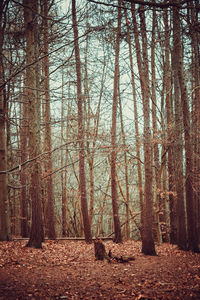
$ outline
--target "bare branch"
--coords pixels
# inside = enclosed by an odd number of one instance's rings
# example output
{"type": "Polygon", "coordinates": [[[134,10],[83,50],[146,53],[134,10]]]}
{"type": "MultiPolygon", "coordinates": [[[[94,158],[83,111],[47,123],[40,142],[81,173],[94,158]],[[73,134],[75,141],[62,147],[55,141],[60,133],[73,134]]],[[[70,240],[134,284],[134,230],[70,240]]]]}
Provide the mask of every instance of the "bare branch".
{"type": "MultiPolygon", "coordinates": [[[[161,8],[164,9],[162,8],[176,7],[180,9],[184,9],[186,7],[182,6],[187,3],[194,1],[192,0],[183,0],[178,3],[173,2],[167,3],[157,3],[149,1],[135,0],[126,0],[126,2],[129,2],[133,4],[137,4],[145,6],[161,8]]],[[[101,1],[91,0],[87,0],[90,2],[97,4],[101,4],[106,6],[117,7],[119,6],[110,3],[106,3],[101,1]]],[[[124,8],[126,7],[122,7],[120,8],[124,8]]]]}

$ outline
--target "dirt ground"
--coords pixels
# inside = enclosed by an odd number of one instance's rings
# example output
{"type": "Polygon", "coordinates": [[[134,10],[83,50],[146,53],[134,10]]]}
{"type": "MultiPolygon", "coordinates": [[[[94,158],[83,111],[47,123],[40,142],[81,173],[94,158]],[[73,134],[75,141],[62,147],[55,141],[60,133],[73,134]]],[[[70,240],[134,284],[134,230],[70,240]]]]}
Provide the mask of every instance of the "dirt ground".
{"type": "Polygon", "coordinates": [[[24,241],[0,242],[0,299],[139,299],[174,299],[186,300],[193,299],[200,299],[200,254],[196,254],[189,252],[180,251],[174,246],[167,244],[156,246],[157,256],[144,256],[141,252],[141,242],[128,241],[121,244],[116,244],[111,241],[104,242],[107,251],[111,249],[114,255],[127,255],[134,256],[136,260],[125,263],[118,263],[103,261],[95,261],[93,244],[87,244],[83,241],[70,241],[63,240],[59,241],[48,241],[43,244],[43,249],[25,248],[26,242],[24,241]]]}

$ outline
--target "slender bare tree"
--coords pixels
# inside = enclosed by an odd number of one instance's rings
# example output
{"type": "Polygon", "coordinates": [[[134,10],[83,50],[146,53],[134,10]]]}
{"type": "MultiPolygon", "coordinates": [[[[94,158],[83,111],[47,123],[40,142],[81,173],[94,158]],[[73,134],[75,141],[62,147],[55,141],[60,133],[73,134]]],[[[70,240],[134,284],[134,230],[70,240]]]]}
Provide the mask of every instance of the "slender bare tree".
{"type": "Polygon", "coordinates": [[[118,210],[117,193],[117,189],[116,168],[117,149],[116,140],[116,129],[117,110],[118,96],[119,74],[119,60],[120,44],[121,22],[121,0],[118,0],[118,20],[117,33],[115,47],[115,60],[114,81],[113,99],[112,112],[112,118],[111,139],[112,148],[111,155],[111,182],[112,202],[113,214],[114,226],[114,230],[115,234],[114,241],[117,243],[121,243],[122,241],[121,229],[118,210]]]}
{"type": "Polygon", "coordinates": [[[79,179],[81,203],[81,208],[83,220],[84,232],[85,236],[85,240],[88,244],[92,242],[91,231],[89,220],[88,211],[87,194],[86,189],[85,168],[85,164],[84,141],[84,133],[83,110],[82,106],[83,98],[82,94],[81,75],[81,65],[79,49],[78,36],[78,32],[76,14],[76,1],[72,0],[72,17],[74,37],[75,54],[76,64],[77,87],[77,95],[78,117],[78,129],[79,151],[79,179]]]}
{"type": "Polygon", "coordinates": [[[6,12],[9,1],[1,1],[0,4],[0,84],[3,88],[0,88],[0,171],[3,171],[0,174],[0,240],[10,240],[9,212],[8,199],[8,191],[7,180],[8,180],[6,171],[7,169],[7,157],[6,126],[6,115],[7,103],[5,91],[4,80],[4,74],[3,55],[2,50],[3,52],[4,35],[4,31],[6,24],[6,12]]]}

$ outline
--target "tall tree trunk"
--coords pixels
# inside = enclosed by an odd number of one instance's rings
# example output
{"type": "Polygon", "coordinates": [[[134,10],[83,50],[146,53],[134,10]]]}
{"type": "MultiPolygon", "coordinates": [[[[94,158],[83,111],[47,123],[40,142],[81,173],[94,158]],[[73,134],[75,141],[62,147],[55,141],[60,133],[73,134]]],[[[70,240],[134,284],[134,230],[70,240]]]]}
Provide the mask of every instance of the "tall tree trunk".
{"type": "Polygon", "coordinates": [[[168,184],[169,196],[170,218],[170,243],[175,244],[176,244],[177,240],[177,236],[176,211],[176,206],[174,194],[174,182],[173,149],[173,143],[172,122],[173,122],[172,118],[171,95],[171,78],[170,67],[169,54],[170,48],[169,39],[169,35],[168,16],[166,8],[164,11],[165,39],[165,53],[164,72],[165,98],[166,105],[167,127],[167,137],[168,159],[168,184]]]}
{"type": "Polygon", "coordinates": [[[198,243],[198,235],[196,225],[197,221],[195,217],[196,216],[194,199],[193,184],[192,176],[193,174],[193,166],[192,162],[193,158],[193,154],[191,140],[190,122],[189,113],[189,108],[187,91],[187,87],[185,81],[183,69],[183,62],[181,41],[180,24],[181,26],[180,20],[180,16],[178,8],[174,7],[173,10],[173,28],[175,40],[174,41],[174,49],[176,53],[177,64],[178,70],[178,76],[180,88],[181,96],[181,105],[182,109],[184,130],[185,148],[185,180],[186,202],[187,218],[188,240],[188,245],[189,249],[195,252],[199,252],[198,243]]]}
{"type": "Polygon", "coordinates": [[[128,167],[128,163],[126,147],[126,138],[125,134],[123,117],[122,106],[120,94],[119,95],[119,100],[120,112],[121,130],[123,144],[124,152],[124,164],[125,178],[126,196],[126,204],[125,202],[126,208],[126,217],[125,232],[125,236],[127,240],[130,239],[130,231],[129,212],[130,201],[129,188],[129,184],[128,167]]]}
{"type": "Polygon", "coordinates": [[[72,0],[72,17],[74,37],[75,54],[76,62],[77,87],[77,95],[78,117],[78,129],[79,151],[79,172],[80,190],[81,204],[81,208],[83,220],[85,239],[86,243],[91,243],[92,241],[91,231],[88,214],[88,205],[87,201],[86,182],[85,175],[84,142],[84,127],[82,107],[82,103],[83,99],[82,95],[81,76],[81,65],[79,49],[78,38],[78,33],[76,15],[76,1],[72,0]]]}
{"type": "MultiPolygon", "coordinates": [[[[87,64],[88,56],[87,58],[88,50],[88,36],[87,34],[86,41],[85,53],[84,72],[84,85],[85,113],[87,119],[86,130],[86,137],[87,157],[89,168],[89,194],[90,198],[89,205],[89,218],[90,226],[92,229],[92,224],[94,205],[94,176],[93,171],[94,159],[94,155],[95,151],[93,150],[91,152],[90,148],[91,130],[91,126],[92,114],[90,104],[90,96],[88,82],[88,72],[87,68],[88,68],[87,64]]],[[[87,14],[86,26],[88,27],[88,16],[87,14]]],[[[95,148],[95,140],[93,140],[93,149],[95,148]]]]}
{"type": "Polygon", "coordinates": [[[194,182],[193,186],[194,190],[194,208],[196,212],[196,224],[198,236],[198,244],[200,244],[200,193],[199,189],[200,183],[200,178],[198,175],[200,168],[200,108],[200,59],[200,37],[196,29],[199,19],[200,4],[197,0],[196,3],[188,3],[188,23],[190,27],[191,42],[192,52],[192,63],[191,67],[192,71],[192,119],[193,137],[192,135],[193,140],[194,150],[194,163],[193,161],[194,177],[193,175],[194,182]]]}
{"type": "Polygon", "coordinates": [[[118,199],[117,190],[116,168],[116,159],[117,155],[116,146],[116,130],[117,108],[118,96],[119,74],[119,59],[120,43],[121,21],[121,0],[118,0],[118,22],[117,33],[115,49],[115,61],[114,82],[113,99],[112,114],[112,118],[111,139],[112,148],[111,155],[111,182],[112,204],[113,211],[114,231],[115,233],[114,242],[119,243],[123,242],[122,241],[121,229],[119,217],[118,208],[117,197],[118,199]]]}
{"type": "MultiPolygon", "coordinates": [[[[45,151],[48,152],[47,156],[47,160],[45,164],[46,169],[45,172],[50,173],[52,172],[52,168],[51,147],[51,120],[50,101],[49,78],[49,68],[48,45],[48,5],[47,0],[42,0],[42,12],[44,17],[43,22],[43,33],[44,53],[45,57],[43,60],[44,85],[45,92],[44,94],[45,108],[44,116],[45,122],[45,151]]],[[[47,222],[47,234],[48,238],[52,239],[56,238],[55,226],[54,207],[54,191],[53,186],[52,177],[51,175],[46,178],[47,184],[46,183],[47,195],[47,214],[46,218],[47,222]]]]}
{"type": "Polygon", "coordinates": [[[143,220],[144,203],[143,198],[142,177],[141,163],[140,146],[139,135],[138,120],[137,103],[136,98],[135,79],[133,65],[134,67],[133,60],[132,52],[131,39],[130,33],[129,22],[127,17],[127,13],[126,9],[124,9],[126,22],[127,32],[127,37],[129,49],[129,54],[131,73],[131,77],[132,93],[133,99],[134,119],[135,134],[136,144],[136,148],[137,164],[138,184],[139,199],[140,207],[141,230],[139,231],[142,237],[143,220]]]}
{"type": "MultiPolygon", "coordinates": [[[[62,207],[62,236],[65,237],[66,235],[66,231],[67,221],[66,217],[67,205],[66,188],[67,180],[67,169],[64,168],[64,161],[67,165],[67,148],[65,154],[64,153],[63,146],[61,149],[61,166],[62,170],[61,175],[61,187],[62,207]],[[64,160],[65,157],[65,162],[64,160]]],[[[62,98],[61,109],[61,146],[64,142],[64,141],[68,139],[68,132],[69,122],[68,117],[66,122],[67,122],[66,136],[65,138],[64,131],[65,118],[64,111],[64,71],[62,67],[62,93],[61,100],[62,98]]],[[[67,113],[69,114],[69,109],[67,113]]],[[[70,90],[70,85],[69,88],[70,90]]]]}
{"type": "MultiPolygon", "coordinates": [[[[36,90],[37,86],[37,81],[36,66],[32,65],[26,68],[26,85],[27,83],[26,95],[28,103],[29,129],[29,152],[30,158],[36,158],[40,153],[40,105],[38,97],[36,90]]],[[[31,173],[31,191],[30,191],[32,203],[32,220],[30,238],[27,246],[38,248],[42,248],[42,242],[44,238],[43,230],[42,217],[41,192],[40,179],[41,172],[40,167],[40,162],[37,160],[33,162],[31,173]]],[[[37,19],[36,14],[38,7],[37,1],[33,0],[23,0],[24,10],[25,33],[26,41],[26,64],[29,65],[33,63],[36,59],[35,54],[35,48],[37,45],[36,33],[37,29],[37,19]]]]}
{"type": "Polygon", "coordinates": [[[176,46],[177,32],[173,31],[173,42],[174,46],[172,54],[172,70],[173,74],[174,96],[175,120],[175,134],[174,157],[174,165],[175,177],[180,179],[175,181],[176,187],[176,208],[177,230],[177,244],[180,249],[185,250],[187,249],[187,245],[186,222],[185,205],[184,186],[183,163],[183,139],[182,135],[183,129],[182,112],[181,107],[180,90],[178,74],[178,63],[177,59],[176,46]]]}
{"type": "Polygon", "coordinates": [[[152,156],[151,141],[150,118],[150,105],[149,101],[150,99],[149,76],[147,45],[146,26],[145,21],[145,17],[144,8],[140,7],[140,16],[141,28],[142,42],[143,64],[143,72],[142,76],[143,84],[143,96],[144,123],[144,153],[145,175],[145,182],[144,195],[145,199],[144,212],[144,227],[142,239],[142,253],[149,255],[156,255],[155,248],[153,237],[152,227],[153,223],[153,205],[152,182],[152,174],[153,176],[152,167],[152,156]]]}
{"type": "MultiPolygon", "coordinates": [[[[2,171],[7,171],[7,153],[6,130],[6,100],[5,87],[3,86],[0,90],[0,240],[10,240],[10,230],[8,198],[7,173],[2,171]]],[[[4,31],[6,19],[5,15],[8,3],[8,1],[1,1],[0,4],[0,85],[2,86],[4,82],[4,72],[3,59],[3,55],[2,50],[3,52],[4,35],[4,31]]]]}
{"type": "MultiPolygon", "coordinates": [[[[21,110],[22,120],[20,126],[20,137],[21,157],[21,163],[25,162],[27,160],[28,144],[28,122],[27,117],[28,119],[27,110],[27,108],[28,110],[26,98],[23,96],[26,94],[26,90],[24,87],[22,99],[21,110]]],[[[22,187],[21,190],[21,196],[20,194],[21,200],[21,233],[22,237],[28,237],[28,207],[27,186],[26,188],[27,180],[27,173],[23,167],[20,173],[20,179],[22,187]]],[[[26,84],[24,81],[24,86],[26,86],[26,84]]]]}
{"type": "Polygon", "coordinates": [[[153,154],[155,169],[155,179],[156,193],[155,191],[156,196],[155,207],[156,207],[155,216],[155,223],[157,239],[158,243],[161,244],[162,242],[162,236],[160,224],[160,213],[161,191],[161,175],[159,171],[160,167],[159,160],[159,155],[158,138],[157,117],[157,109],[156,88],[156,81],[155,60],[155,30],[157,26],[156,13],[155,9],[153,9],[152,33],[151,54],[151,63],[152,85],[152,114],[153,136],[153,154]]]}

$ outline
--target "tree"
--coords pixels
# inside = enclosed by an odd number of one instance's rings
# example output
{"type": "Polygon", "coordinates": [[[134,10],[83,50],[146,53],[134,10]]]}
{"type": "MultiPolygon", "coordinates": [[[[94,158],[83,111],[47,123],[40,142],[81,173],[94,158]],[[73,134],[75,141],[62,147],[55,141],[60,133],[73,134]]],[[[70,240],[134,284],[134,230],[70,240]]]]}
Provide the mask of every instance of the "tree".
{"type": "Polygon", "coordinates": [[[152,114],[153,136],[153,154],[155,169],[155,179],[156,193],[155,191],[156,196],[155,207],[156,205],[155,218],[155,223],[157,235],[157,240],[160,245],[162,242],[162,238],[160,222],[160,211],[161,195],[160,197],[161,189],[161,175],[159,171],[160,170],[159,157],[158,136],[157,115],[157,108],[156,87],[156,77],[155,56],[155,49],[156,43],[155,41],[157,24],[156,13],[155,9],[153,9],[152,31],[151,53],[151,73],[152,79],[151,84],[152,92],[152,114]]]}
{"type": "MultiPolygon", "coordinates": [[[[133,59],[132,50],[131,39],[129,21],[127,15],[127,11],[128,10],[124,9],[126,23],[127,31],[127,37],[129,52],[130,65],[131,73],[131,79],[132,93],[133,99],[134,119],[135,134],[136,144],[137,168],[138,182],[137,186],[138,186],[139,197],[140,209],[141,228],[140,232],[142,237],[143,222],[143,218],[144,206],[143,200],[142,179],[142,171],[141,164],[140,145],[139,136],[138,115],[138,111],[137,106],[136,95],[135,80],[133,59]]],[[[140,60],[139,56],[138,59],[140,60]]]]}
{"type": "Polygon", "coordinates": [[[111,143],[112,147],[111,154],[111,182],[112,204],[113,212],[114,230],[115,234],[114,241],[117,243],[121,243],[122,241],[121,229],[118,210],[117,195],[117,190],[116,169],[117,146],[116,143],[116,126],[117,110],[118,96],[119,74],[119,59],[120,43],[121,21],[121,0],[118,0],[118,21],[117,32],[115,48],[115,60],[114,81],[113,97],[112,114],[112,118],[111,139],[111,143]]]}
{"type": "MultiPolygon", "coordinates": [[[[65,237],[66,235],[66,227],[67,223],[66,216],[66,211],[67,199],[66,195],[67,175],[67,169],[64,169],[63,173],[62,171],[61,174],[61,188],[62,208],[62,236],[65,237]]],[[[64,126],[65,123],[64,118],[64,75],[63,68],[61,69],[62,77],[62,89],[61,115],[61,143],[62,145],[65,139],[64,126]]],[[[67,148],[64,156],[63,146],[61,149],[61,166],[62,170],[64,167],[64,163],[68,164],[67,163],[67,159],[68,153],[67,148]],[[64,160],[65,157],[65,162],[64,160]]],[[[67,121],[66,139],[68,136],[68,134],[69,122],[67,121]]]]}
{"type": "Polygon", "coordinates": [[[144,150],[144,161],[145,175],[144,198],[144,225],[142,237],[142,253],[149,255],[156,255],[155,248],[153,237],[152,227],[153,221],[153,206],[152,183],[152,156],[151,141],[150,118],[150,102],[149,104],[150,97],[149,76],[147,44],[145,17],[144,9],[140,6],[140,13],[139,11],[141,27],[142,43],[142,47],[143,65],[140,71],[140,78],[141,84],[144,115],[144,131],[143,136],[144,140],[143,144],[144,150]]]}
{"type": "Polygon", "coordinates": [[[194,1],[196,3],[188,3],[187,16],[187,21],[189,25],[189,34],[191,38],[191,48],[192,52],[191,69],[192,76],[191,81],[192,95],[192,107],[191,111],[192,115],[192,127],[193,129],[192,134],[192,138],[194,147],[193,154],[194,152],[193,159],[193,179],[194,201],[194,209],[196,213],[195,217],[196,219],[196,225],[198,236],[198,244],[200,244],[200,192],[199,194],[200,179],[198,175],[200,167],[200,144],[199,140],[200,136],[199,137],[200,123],[200,100],[199,102],[200,94],[200,84],[199,86],[200,78],[200,58],[199,53],[200,37],[198,29],[198,25],[200,4],[194,1]]]}
{"type": "MultiPolygon", "coordinates": [[[[27,110],[27,103],[25,95],[26,95],[26,88],[24,88],[23,96],[22,97],[21,112],[22,118],[20,128],[20,137],[21,157],[21,163],[25,162],[27,160],[28,156],[28,126],[27,117],[28,119],[27,110]]],[[[21,190],[21,233],[22,237],[28,237],[28,205],[27,184],[28,183],[27,176],[27,171],[25,171],[23,167],[20,173],[20,179],[22,187],[21,190]]],[[[24,86],[26,86],[26,84],[24,81],[24,86]]]]}
{"type": "Polygon", "coordinates": [[[173,76],[174,96],[175,118],[175,131],[174,136],[175,134],[174,153],[174,169],[175,177],[180,179],[175,181],[176,189],[176,211],[177,233],[177,244],[180,249],[185,250],[187,249],[187,245],[186,222],[185,207],[184,186],[183,163],[183,139],[182,134],[183,130],[182,111],[181,107],[180,90],[178,75],[178,71],[177,48],[176,50],[177,44],[177,32],[173,29],[173,38],[172,61],[172,72],[173,76]]]}
{"type": "Polygon", "coordinates": [[[79,152],[79,183],[81,202],[81,208],[83,220],[84,232],[85,236],[85,240],[88,244],[92,242],[91,231],[89,220],[88,211],[87,194],[86,190],[85,167],[85,162],[84,156],[85,158],[84,149],[84,126],[83,119],[82,104],[83,98],[82,94],[81,75],[81,65],[79,49],[78,36],[77,22],[76,17],[76,1],[74,0],[72,2],[72,17],[74,37],[75,56],[76,62],[76,66],[77,88],[77,96],[78,118],[78,130],[79,152]]]}
{"type": "Polygon", "coordinates": [[[41,196],[40,178],[41,172],[40,167],[40,163],[37,157],[40,153],[40,146],[41,142],[40,137],[40,100],[37,94],[37,78],[38,74],[36,71],[36,67],[35,63],[37,59],[35,55],[38,39],[37,17],[38,5],[37,1],[31,0],[23,0],[24,12],[25,33],[26,41],[26,62],[27,66],[26,71],[26,85],[27,83],[26,95],[28,103],[29,131],[29,157],[37,159],[33,162],[31,172],[31,189],[30,193],[32,202],[32,220],[30,238],[27,246],[38,248],[42,248],[42,242],[44,238],[43,233],[42,213],[41,196]]]}
{"type": "MultiPolygon", "coordinates": [[[[45,163],[45,172],[50,173],[52,172],[51,144],[51,126],[50,103],[50,98],[49,77],[49,73],[48,40],[48,5],[47,0],[42,1],[42,12],[44,17],[43,20],[43,40],[44,46],[43,44],[44,52],[43,66],[44,82],[44,91],[45,89],[44,95],[45,109],[44,113],[45,129],[45,152],[47,152],[47,160],[45,163]]],[[[54,193],[52,177],[53,176],[49,175],[46,180],[47,182],[46,186],[47,200],[46,216],[47,226],[47,236],[51,239],[55,239],[56,235],[55,229],[54,206],[54,193]]]]}
{"type": "Polygon", "coordinates": [[[1,85],[0,92],[0,240],[10,240],[9,212],[8,198],[7,173],[7,151],[6,144],[7,146],[6,137],[6,119],[7,101],[5,88],[4,81],[4,74],[3,53],[4,31],[6,24],[6,12],[8,5],[8,1],[1,1],[0,6],[0,87],[1,85]]]}
{"type": "Polygon", "coordinates": [[[176,51],[177,67],[178,77],[180,89],[181,97],[181,104],[183,119],[184,130],[185,150],[185,184],[186,202],[187,220],[188,242],[188,248],[195,252],[199,252],[198,243],[198,236],[196,224],[195,199],[194,197],[192,173],[193,175],[193,160],[191,140],[191,131],[189,113],[189,108],[187,88],[184,76],[183,67],[182,47],[180,29],[180,14],[178,9],[175,6],[173,9],[173,18],[174,44],[174,51],[176,51]]]}
{"type": "Polygon", "coordinates": [[[176,206],[174,194],[174,168],[173,145],[173,141],[172,122],[172,118],[171,95],[171,82],[170,65],[169,56],[170,52],[169,35],[168,16],[166,8],[164,11],[165,39],[165,51],[164,74],[164,78],[165,96],[166,108],[167,130],[167,136],[168,142],[167,140],[168,158],[168,185],[169,195],[170,217],[170,241],[172,244],[176,244],[177,240],[176,210],[176,206]]]}

